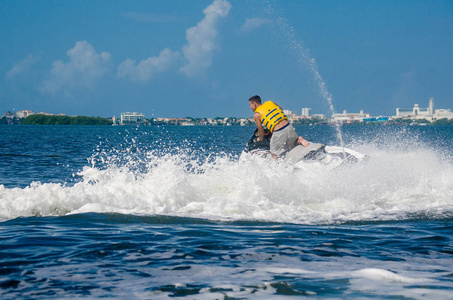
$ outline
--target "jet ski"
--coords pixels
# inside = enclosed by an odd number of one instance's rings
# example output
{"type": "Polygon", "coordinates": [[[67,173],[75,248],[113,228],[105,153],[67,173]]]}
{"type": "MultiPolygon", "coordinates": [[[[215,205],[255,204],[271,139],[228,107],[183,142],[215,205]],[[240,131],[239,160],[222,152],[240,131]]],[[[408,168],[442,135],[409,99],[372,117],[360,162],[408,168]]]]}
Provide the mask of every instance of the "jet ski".
{"type": "MultiPolygon", "coordinates": [[[[281,160],[297,167],[307,163],[317,163],[328,167],[332,169],[348,164],[355,164],[369,159],[370,158],[366,155],[351,149],[337,146],[328,146],[323,144],[310,142],[307,147],[300,145],[296,146],[283,154],[281,160]]],[[[271,132],[265,129],[265,135],[262,141],[257,140],[259,136],[257,128],[254,133],[247,143],[242,155],[243,157],[247,153],[264,157],[270,157],[270,140],[272,136],[271,132]]]]}

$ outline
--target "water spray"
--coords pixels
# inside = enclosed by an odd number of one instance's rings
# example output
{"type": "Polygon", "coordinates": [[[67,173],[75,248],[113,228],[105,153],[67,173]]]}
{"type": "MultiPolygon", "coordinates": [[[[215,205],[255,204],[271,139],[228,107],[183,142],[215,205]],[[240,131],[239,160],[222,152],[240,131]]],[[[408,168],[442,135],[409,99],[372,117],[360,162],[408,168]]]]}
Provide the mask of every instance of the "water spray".
{"type": "MultiPolygon", "coordinates": [[[[285,36],[290,45],[290,48],[296,52],[298,62],[310,70],[319,89],[321,95],[327,102],[332,115],[336,114],[335,113],[332,96],[328,91],[326,84],[321,75],[315,59],[311,56],[309,51],[303,47],[301,42],[297,40],[294,28],[290,26],[287,19],[276,12],[273,1],[266,1],[263,10],[268,16],[274,18],[273,26],[277,29],[281,36],[285,36]]],[[[339,121],[335,121],[336,135],[341,147],[344,148],[344,145],[341,128],[341,124],[339,121]]]]}

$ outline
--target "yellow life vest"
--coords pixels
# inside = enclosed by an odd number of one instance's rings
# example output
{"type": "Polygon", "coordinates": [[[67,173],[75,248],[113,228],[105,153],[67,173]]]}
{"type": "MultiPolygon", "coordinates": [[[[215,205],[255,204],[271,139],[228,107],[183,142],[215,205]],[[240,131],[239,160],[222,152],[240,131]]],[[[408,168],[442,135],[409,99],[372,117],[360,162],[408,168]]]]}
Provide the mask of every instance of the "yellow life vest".
{"type": "Polygon", "coordinates": [[[275,127],[280,121],[284,120],[288,120],[287,116],[284,114],[281,108],[271,101],[268,101],[256,108],[255,113],[260,113],[261,115],[261,121],[264,126],[270,130],[270,132],[273,132],[275,127]]]}

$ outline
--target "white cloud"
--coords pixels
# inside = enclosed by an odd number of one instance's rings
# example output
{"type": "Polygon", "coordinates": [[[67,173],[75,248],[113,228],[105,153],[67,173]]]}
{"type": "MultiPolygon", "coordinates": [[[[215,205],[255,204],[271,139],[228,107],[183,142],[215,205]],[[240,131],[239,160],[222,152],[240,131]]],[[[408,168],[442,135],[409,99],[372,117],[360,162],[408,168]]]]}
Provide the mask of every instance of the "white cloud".
{"type": "MultiPolygon", "coordinates": [[[[217,25],[218,19],[227,16],[232,6],[227,0],[216,0],[202,11],[206,16],[194,27],[187,29],[186,34],[187,43],[182,50],[184,57],[184,66],[180,67],[180,71],[188,76],[194,75],[210,66],[212,62],[212,52],[216,49],[217,25]]],[[[150,57],[136,64],[136,61],[132,59],[127,59],[118,66],[117,78],[128,78],[134,81],[148,82],[155,74],[165,72],[178,64],[181,65],[181,53],[177,51],[174,52],[165,47],[158,56],[150,57]]],[[[150,22],[165,21],[165,19],[155,19],[155,16],[145,14],[127,13],[126,17],[137,20],[150,22]]]]}
{"type": "Polygon", "coordinates": [[[216,26],[219,18],[227,16],[231,7],[230,2],[223,0],[215,0],[213,3],[203,10],[205,17],[194,27],[187,29],[186,33],[186,37],[188,44],[183,47],[182,51],[187,61],[186,65],[179,70],[188,76],[192,76],[209,67],[212,62],[212,53],[216,48],[216,43],[217,31],[216,26]]]}
{"type": "Polygon", "coordinates": [[[240,32],[245,33],[249,33],[257,29],[258,28],[271,23],[272,22],[268,19],[266,19],[257,17],[255,18],[250,18],[252,19],[247,18],[245,22],[242,26],[240,30],[240,32]]]}
{"type": "Polygon", "coordinates": [[[149,81],[154,74],[165,71],[172,67],[175,63],[180,57],[180,52],[173,52],[167,48],[160,52],[159,56],[155,57],[151,57],[145,60],[142,60],[137,66],[135,61],[131,59],[127,59],[119,66],[117,76],[121,78],[129,77],[131,79],[135,81],[140,81],[144,82],[149,81]]]}
{"type": "Polygon", "coordinates": [[[50,77],[42,83],[41,90],[44,93],[54,94],[62,89],[66,90],[80,87],[85,88],[92,88],[95,82],[104,76],[109,70],[111,60],[111,56],[109,52],[96,53],[94,47],[86,41],[78,41],[75,45],[75,47],[67,51],[67,56],[69,57],[69,61],[65,63],[62,61],[55,61],[53,64],[50,77]]]}
{"type": "Polygon", "coordinates": [[[26,72],[30,70],[31,67],[37,63],[40,59],[40,58],[35,56],[31,54],[29,54],[25,59],[17,63],[13,66],[11,70],[6,73],[6,78],[11,80],[21,74],[26,72]]]}

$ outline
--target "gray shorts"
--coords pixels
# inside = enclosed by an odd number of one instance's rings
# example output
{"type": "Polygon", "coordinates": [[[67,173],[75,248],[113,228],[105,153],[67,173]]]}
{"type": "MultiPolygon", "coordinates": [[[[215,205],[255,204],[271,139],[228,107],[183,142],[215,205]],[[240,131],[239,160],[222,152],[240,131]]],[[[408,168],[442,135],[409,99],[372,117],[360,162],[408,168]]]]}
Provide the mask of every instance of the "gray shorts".
{"type": "Polygon", "coordinates": [[[273,132],[270,143],[270,149],[271,153],[280,156],[287,151],[291,149],[295,146],[295,142],[297,141],[299,136],[296,132],[295,128],[290,124],[284,128],[273,132]]]}

